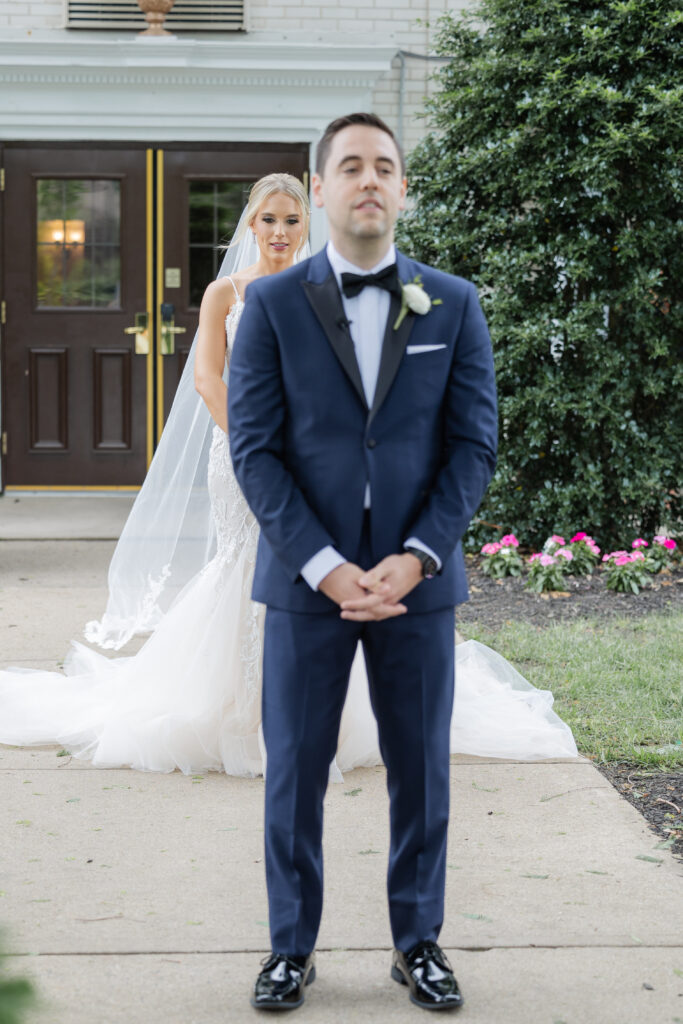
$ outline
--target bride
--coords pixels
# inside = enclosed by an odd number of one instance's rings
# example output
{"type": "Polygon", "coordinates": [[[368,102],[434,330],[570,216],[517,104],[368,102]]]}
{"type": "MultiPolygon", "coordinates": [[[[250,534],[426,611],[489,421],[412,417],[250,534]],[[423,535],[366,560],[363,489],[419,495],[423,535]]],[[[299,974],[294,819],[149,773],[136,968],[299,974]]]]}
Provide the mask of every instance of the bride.
{"type": "MultiPolygon", "coordinates": [[[[56,743],[98,766],[129,766],[140,770],[197,772],[220,769],[232,775],[251,776],[264,773],[265,757],[260,732],[260,678],[264,609],[249,600],[259,530],[233,475],[227,439],[226,370],[249,282],[263,275],[280,272],[308,254],[309,203],[301,182],[289,174],[271,174],[255,183],[218,278],[208,287],[201,305],[199,327],[161,442],[119,541],[109,571],[110,598],[103,620],[86,625],[85,638],[106,648],[120,649],[137,632],[152,632],[136,655],[110,658],[74,641],[61,673],[18,669],[0,671],[0,743],[20,746],[56,743]]],[[[456,699],[451,735],[452,752],[526,760],[577,754],[571,731],[552,711],[552,693],[535,689],[503,658],[483,645],[469,641],[456,646],[456,699]]],[[[357,766],[381,763],[362,656],[356,653],[331,778],[357,766]]]]}

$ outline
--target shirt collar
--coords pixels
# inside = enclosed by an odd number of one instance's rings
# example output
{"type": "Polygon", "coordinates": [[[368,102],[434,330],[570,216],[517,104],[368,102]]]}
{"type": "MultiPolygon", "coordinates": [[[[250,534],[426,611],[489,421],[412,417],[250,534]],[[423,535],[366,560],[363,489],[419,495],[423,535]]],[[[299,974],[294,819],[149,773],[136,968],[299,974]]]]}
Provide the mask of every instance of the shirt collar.
{"type": "Polygon", "coordinates": [[[392,243],[384,257],[374,266],[370,269],[358,267],[347,260],[338,252],[331,241],[327,242],[326,253],[331,266],[337,280],[338,285],[341,287],[341,273],[348,272],[363,275],[375,273],[396,262],[396,249],[394,244],[392,243]]]}

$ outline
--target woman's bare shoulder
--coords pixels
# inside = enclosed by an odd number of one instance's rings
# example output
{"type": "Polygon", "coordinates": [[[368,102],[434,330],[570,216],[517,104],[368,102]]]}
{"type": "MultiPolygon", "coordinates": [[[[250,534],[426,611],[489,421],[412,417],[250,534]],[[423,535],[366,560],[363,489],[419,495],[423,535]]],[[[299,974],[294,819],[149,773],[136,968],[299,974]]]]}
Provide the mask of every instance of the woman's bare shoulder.
{"type": "Polygon", "coordinates": [[[215,280],[210,283],[205,290],[202,302],[204,308],[213,312],[220,312],[227,315],[236,297],[233,285],[228,277],[223,277],[215,280]]]}

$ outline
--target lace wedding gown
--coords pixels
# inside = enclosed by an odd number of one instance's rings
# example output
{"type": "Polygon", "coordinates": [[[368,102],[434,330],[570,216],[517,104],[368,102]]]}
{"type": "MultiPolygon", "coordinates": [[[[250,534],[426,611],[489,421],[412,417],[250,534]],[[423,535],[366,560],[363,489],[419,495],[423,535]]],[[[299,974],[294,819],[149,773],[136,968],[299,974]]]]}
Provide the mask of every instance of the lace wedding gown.
{"type": "MultiPolygon", "coordinates": [[[[208,485],[217,534],[217,555],[186,585],[149,639],[135,656],[110,658],[74,641],[62,673],[19,669],[0,671],[0,743],[20,746],[56,743],[98,766],[128,766],[142,770],[168,772],[178,768],[187,773],[221,769],[232,775],[253,776],[264,771],[265,755],[260,732],[260,669],[265,608],[249,600],[259,530],[233,474],[226,434],[215,425],[209,460],[208,485]]],[[[468,641],[456,647],[456,698],[450,746],[454,752],[528,760],[577,755],[570,729],[552,711],[553,694],[535,689],[502,657],[478,642],[468,641]]],[[[370,705],[363,661],[359,650],[354,662],[331,779],[341,779],[340,771],[381,763],[375,722],[370,705]]],[[[226,319],[228,358],[243,305],[238,299],[226,319]]]]}

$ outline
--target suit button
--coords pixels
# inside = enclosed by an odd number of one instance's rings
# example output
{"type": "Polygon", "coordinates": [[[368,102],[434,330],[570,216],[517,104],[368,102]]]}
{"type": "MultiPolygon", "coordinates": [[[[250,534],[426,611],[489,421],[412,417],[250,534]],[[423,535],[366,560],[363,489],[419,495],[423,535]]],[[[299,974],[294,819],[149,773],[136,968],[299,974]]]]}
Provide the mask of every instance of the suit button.
{"type": "Polygon", "coordinates": [[[375,447],[376,447],[377,441],[373,438],[369,438],[366,443],[367,447],[367,448],[371,449],[375,447]]]}

